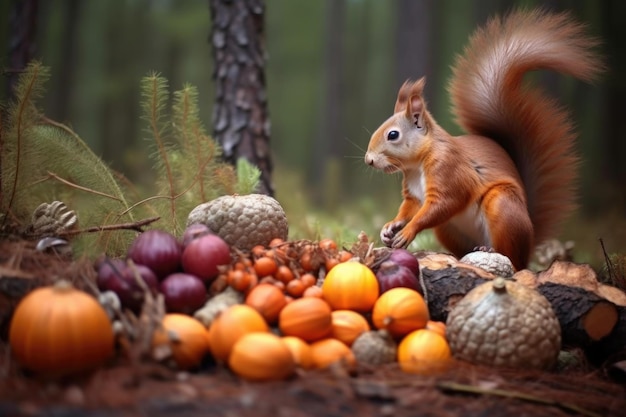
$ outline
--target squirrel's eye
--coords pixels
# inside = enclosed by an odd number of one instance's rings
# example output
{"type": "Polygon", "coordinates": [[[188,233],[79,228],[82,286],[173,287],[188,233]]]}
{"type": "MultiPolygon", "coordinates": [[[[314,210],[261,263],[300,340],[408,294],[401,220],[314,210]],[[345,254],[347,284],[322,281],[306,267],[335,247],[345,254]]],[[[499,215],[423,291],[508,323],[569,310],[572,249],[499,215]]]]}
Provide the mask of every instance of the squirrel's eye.
{"type": "Polygon", "coordinates": [[[395,130],[393,130],[387,133],[387,139],[391,141],[396,140],[400,137],[400,135],[399,131],[395,130]]]}

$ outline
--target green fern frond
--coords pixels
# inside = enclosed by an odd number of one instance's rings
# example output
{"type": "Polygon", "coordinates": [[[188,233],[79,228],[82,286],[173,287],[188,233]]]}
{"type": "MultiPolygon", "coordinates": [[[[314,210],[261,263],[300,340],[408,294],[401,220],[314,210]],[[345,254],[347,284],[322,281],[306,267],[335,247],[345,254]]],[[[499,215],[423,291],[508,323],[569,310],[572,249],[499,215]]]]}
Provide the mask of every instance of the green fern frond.
{"type": "Polygon", "coordinates": [[[37,108],[36,102],[42,95],[44,91],[44,86],[49,77],[49,69],[35,61],[28,65],[18,79],[15,88],[15,100],[7,104],[7,115],[3,134],[2,151],[0,163],[1,171],[0,205],[3,213],[10,213],[14,220],[20,220],[24,213],[16,200],[18,191],[29,175],[27,168],[28,164],[23,161],[25,151],[26,132],[39,121],[40,114],[37,108]]]}
{"type": "MultiPolygon", "coordinates": [[[[102,226],[121,221],[133,221],[133,215],[125,212],[128,206],[124,190],[117,180],[113,171],[98,157],[91,150],[79,136],[68,127],[45,118],[37,109],[36,100],[43,94],[45,83],[49,77],[49,70],[37,62],[30,64],[19,78],[16,89],[16,101],[7,104],[6,130],[2,131],[2,194],[1,207],[3,212],[10,213],[12,220],[25,227],[30,223],[32,211],[42,203],[61,200],[78,214],[80,227],[102,226]]],[[[126,246],[127,242],[116,242],[123,234],[100,233],[91,235],[83,234],[76,240],[75,248],[77,252],[116,251],[113,247],[99,246],[103,242],[112,243],[117,247],[126,246]]]]}
{"type": "Polygon", "coordinates": [[[254,193],[258,186],[261,173],[259,169],[244,158],[239,158],[237,162],[236,173],[237,171],[237,176],[236,193],[241,195],[254,193]]]}
{"type": "Polygon", "coordinates": [[[174,229],[177,229],[175,201],[177,193],[174,175],[170,160],[170,155],[174,148],[174,144],[169,140],[170,124],[166,118],[169,95],[168,88],[168,81],[158,73],[152,72],[143,79],[141,83],[143,118],[147,123],[146,130],[150,137],[151,155],[158,173],[166,181],[160,181],[157,192],[169,199],[169,210],[168,217],[173,224],[174,229]]]}
{"type": "Polygon", "coordinates": [[[183,89],[174,92],[173,113],[172,121],[174,129],[177,134],[177,138],[182,149],[193,152],[194,141],[192,139],[192,135],[204,134],[199,118],[198,99],[198,95],[197,88],[189,84],[184,84],[183,89]]]}

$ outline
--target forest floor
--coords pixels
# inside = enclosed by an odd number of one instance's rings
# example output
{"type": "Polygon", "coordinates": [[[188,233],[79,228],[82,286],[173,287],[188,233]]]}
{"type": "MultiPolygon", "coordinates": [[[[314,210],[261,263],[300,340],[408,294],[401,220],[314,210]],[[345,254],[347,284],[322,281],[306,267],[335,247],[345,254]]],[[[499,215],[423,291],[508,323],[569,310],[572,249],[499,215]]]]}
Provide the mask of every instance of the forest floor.
{"type": "Polygon", "coordinates": [[[255,416],[259,417],[308,416],[454,416],[539,416],[623,416],[626,409],[626,380],[624,372],[613,373],[607,368],[580,363],[572,368],[549,372],[498,369],[455,363],[437,375],[421,376],[404,373],[394,364],[372,368],[361,367],[351,373],[339,366],[325,370],[305,371],[286,381],[258,383],[245,382],[214,363],[206,363],[198,370],[190,373],[174,371],[160,364],[148,361],[130,360],[120,355],[106,366],[91,373],[60,381],[45,380],[21,371],[11,357],[7,341],[7,330],[12,310],[22,296],[33,288],[62,276],[88,291],[93,288],[93,268],[89,262],[68,260],[33,250],[31,242],[14,241],[0,241],[0,416],[99,416],[255,416]]]}

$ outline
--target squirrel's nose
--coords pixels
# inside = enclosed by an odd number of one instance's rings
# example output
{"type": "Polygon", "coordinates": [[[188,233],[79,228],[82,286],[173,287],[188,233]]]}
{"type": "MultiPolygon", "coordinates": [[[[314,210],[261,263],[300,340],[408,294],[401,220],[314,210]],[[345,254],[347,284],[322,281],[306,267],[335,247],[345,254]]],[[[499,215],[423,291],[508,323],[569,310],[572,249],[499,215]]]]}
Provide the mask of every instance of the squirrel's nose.
{"type": "Polygon", "coordinates": [[[364,159],[366,164],[372,166],[374,163],[374,158],[368,153],[366,153],[364,159]]]}

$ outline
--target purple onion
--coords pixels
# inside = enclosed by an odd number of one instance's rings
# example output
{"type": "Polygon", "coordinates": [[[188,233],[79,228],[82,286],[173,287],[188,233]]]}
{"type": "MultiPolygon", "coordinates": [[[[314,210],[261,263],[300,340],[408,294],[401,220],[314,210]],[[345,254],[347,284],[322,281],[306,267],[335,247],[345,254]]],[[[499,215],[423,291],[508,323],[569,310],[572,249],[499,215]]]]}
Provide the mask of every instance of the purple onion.
{"type": "Polygon", "coordinates": [[[385,261],[380,266],[376,274],[380,289],[381,294],[395,287],[403,287],[410,288],[422,293],[422,290],[417,277],[409,268],[391,261],[385,261]]]}
{"type": "Polygon", "coordinates": [[[115,259],[105,258],[97,264],[97,278],[96,282],[98,287],[101,291],[112,291],[118,296],[123,307],[131,310],[136,314],[140,313],[145,297],[145,287],[154,294],[158,291],[159,282],[155,274],[147,267],[143,265],[129,265],[124,261],[120,259],[115,259]],[[145,285],[141,285],[137,280],[136,272],[145,285]]]}
{"type": "Polygon", "coordinates": [[[167,312],[174,312],[186,314],[191,314],[204,305],[207,297],[207,292],[203,281],[194,275],[183,273],[174,273],[165,278],[161,283],[161,292],[163,295],[167,312]]]}
{"type": "Polygon", "coordinates": [[[219,236],[212,234],[207,234],[192,240],[185,248],[182,255],[182,265],[184,272],[194,275],[206,282],[212,281],[218,274],[218,266],[225,265],[230,263],[230,248],[226,242],[219,236]]]}
{"type": "Polygon", "coordinates": [[[139,235],[133,242],[128,251],[128,257],[132,259],[136,264],[144,265],[151,269],[160,280],[173,273],[179,271],[181,260],[181,248],[180,244],[175,237],[166,231],[158,230],[148,230],[139,235]]]}
{"type": "Polygon", "coordinates": [[[204,224],[200,223],[195,223],[188,226],[184,231],[182,237],[182,246],[183,250],[193,240],[199,237],[209,234],[213,233],[209,227],[204,224]]]}
{"type": "Polygon", "coordinates": [[[415,256],[409,251],[405,249],[399,248],[392,250],[387,261],[391,261],[397,264],[404,266],[408,268],[419,278],[420,271],[419,268],[419,263],[415,256]]]}

